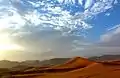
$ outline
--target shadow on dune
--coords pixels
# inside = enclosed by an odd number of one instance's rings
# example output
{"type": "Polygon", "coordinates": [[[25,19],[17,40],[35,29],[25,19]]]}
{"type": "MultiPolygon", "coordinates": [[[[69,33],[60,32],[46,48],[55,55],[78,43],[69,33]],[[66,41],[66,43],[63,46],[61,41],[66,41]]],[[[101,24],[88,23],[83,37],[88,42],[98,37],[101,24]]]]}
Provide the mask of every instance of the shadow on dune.
{"type": "Polygon", "coordinates": [[[23,74],[36,73],[52,73],[56,72],[54,73],[61,72],[66,72],[78,69],[86,67],[91,64],[93,63],[95,63],[84,58],[78,57],[74,57],[76,58],[73,58],[65,63],[60,65],[53,66],[47,67],[40,67],[36,69],[35,68],[26,70],[24,71],[15,71],[10,73],[13,74],[23,74]]]}
{"type": "Polygon", "coordinates": [[[85,58],[78,57],[74,57],[76,58],[73,58],[66,62],[62,64],[53,66],[45,67],[41,67],[28,69],[23,71],[18,71],[10,72],[10,75],[11,73],[14,77],[15,76],[15,78],[19,78],[15,75],[20,75],[22,76],[18,76],[22,78],[26,77],[23,75],[26,75],[31,78],[35,78],[31,76],[35,75],[39,75],[39,77],[37,78],[64,78],[68,77],[73,78],[120,78],[120,75],[115,73],[120,73],[120,61],[105,61],[99,62],[91,61],[85,58]],[[53,74],[54,73],[54,75],[52,75],[50,74],[53,74]],[[55,75],[55,74],[59,74],[57,75],[55,75]],[[112,74],[110,74],[111,73],[112,71],[112,74]],[[109,77],[109,73],[110,75],[109,77]]]}

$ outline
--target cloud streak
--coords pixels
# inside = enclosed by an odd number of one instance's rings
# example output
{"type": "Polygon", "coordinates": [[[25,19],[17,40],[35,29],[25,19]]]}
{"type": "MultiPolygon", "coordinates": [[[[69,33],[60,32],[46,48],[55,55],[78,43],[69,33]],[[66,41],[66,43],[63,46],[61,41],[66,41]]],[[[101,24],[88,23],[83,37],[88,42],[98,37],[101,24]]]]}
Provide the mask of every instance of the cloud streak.
{"type": "Polygon", "coordinates": [[[105,43],[105,45],[112,46],[116,46],[120,47],[120,44],[118,43],[120,40],[120,29],[119,25],[117,25],[109,29],[110,30],[112,31],[109,31],[105,34],[101,36],[101,41],[105,43]]]}

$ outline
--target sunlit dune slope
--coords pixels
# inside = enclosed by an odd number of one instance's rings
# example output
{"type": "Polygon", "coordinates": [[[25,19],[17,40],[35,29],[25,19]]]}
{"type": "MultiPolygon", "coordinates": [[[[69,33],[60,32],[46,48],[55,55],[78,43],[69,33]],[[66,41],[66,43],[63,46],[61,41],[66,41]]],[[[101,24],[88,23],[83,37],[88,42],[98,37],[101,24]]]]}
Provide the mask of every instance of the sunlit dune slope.
{"type": "Polygon", "coordinates": [[[84,58],[80,57],[76,57],[74,58],[73,58],[63,64],[54,66],[50,68],[59,68],[57,69],[64,68],[82,68],[87,66],[95,62],[91,61],[90,61],[84,58]]]}
{"type": "Polygon", "coordinates": [[[64,72],[72,70],[79,68],[83,68],[95,62],[91,61],[90,61],[84,58],[78,57],[74,57],[76,58],[73,58],[67,62],[66,62],[63,64],[58,65],[54,66],[46,67],[48,68],[43,68],[35,69],[35,68],[24,71],[27,73],[35,71],[40,72],[44,72],[42,71],[47,72],[64,72]]]}
{"type": "Polygon", "coordinates": [[[76,58],[73,58],[65,63],[60,65],[53,66],[46,68],[38,68],[38,70],[37,71],[33,71],[28,73],[27,74],[23,72],[22,74],[14,75],[13,76],[13,77],[18,78],[120,78],[120,61],[114,61],[100,62],[90,61],[87,59],[79,57],[74,57],[76,58]],[[45,71],[44,73],[42,72],[37,72],[40,71],[45,71]],[[70,70],[66,71],[66,69],[70,69],[72,70],[70,70]],[[46,70],[50,70],[51,71],[46,71],[46,70]],[[57,70],[58,71],[53,71],[53,70],[57,70]],[[72,68],[76,68],[75,69],[71,69],[72,68]],[[62,72],[59,72],[60,71],[62,72]]]}
{"type": "Polygon", "coordinates": [[[111,67],[108,66],[110,65],[106,65],[101,63],[94,63],[86,67],[81,69],[82,68],[78,69],[64,73],[60,74],[47,74],[43,76],[34,77],[37,78],[68,78],[66,77],[73,78],[120,78],[120,69],[115,66],[117,65],[113,65],[111,66],[110,64],[111,67]],[[112,69],[114,70],[111,70],[112,69]]]}
{"type": "Polygon", "coordinates": [[[107,62],[107,66],[104,62],[104,64],[102,63],[94,63],[82,69],[78,69],[68,72],[65,74],[64,73],[64,77],[70,76],[68,77],[73,78],[81,78],[79,77],[84,78],[120,78],[120,73],[119,75],[120,71],[120,68],[117,67],[120,66],[120,65],[119,65],[115,63],[111,65],[110,63],[110,66],[107,62]]]}

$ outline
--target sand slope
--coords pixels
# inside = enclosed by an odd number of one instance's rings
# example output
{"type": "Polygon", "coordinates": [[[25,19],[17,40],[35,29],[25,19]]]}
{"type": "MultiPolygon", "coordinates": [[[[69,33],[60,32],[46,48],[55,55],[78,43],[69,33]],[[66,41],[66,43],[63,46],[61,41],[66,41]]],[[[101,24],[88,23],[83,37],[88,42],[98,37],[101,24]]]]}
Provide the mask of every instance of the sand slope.
{"type": "Polygon", "coordinates": [[[73,58],[65,63],[61,65],[54,66],[51,68],[82,68],[87,66],[95,62],[91,61],[90,61],[84,58],[78,57],[74,57],[76,58],[73,58]]]}
{"type": "Polygon", "coordinates": [[[116,61],[102,62],[98,62],[90,61],[87,59],[79,57],[76,57],[63,64],[49,67],[50,68],[45,68],[37,70],[38,71],[45,71],[45,73],[42,73],[33,71],[34,73],[35,74],[31,73],[22,75],[23,74],[19,75],[12,75],[16,78],[68,78],[66,77],[71,78],[120,78],[120,61],[116,61]],[[67,70],[70,69],[72,70],[67,70]]]}

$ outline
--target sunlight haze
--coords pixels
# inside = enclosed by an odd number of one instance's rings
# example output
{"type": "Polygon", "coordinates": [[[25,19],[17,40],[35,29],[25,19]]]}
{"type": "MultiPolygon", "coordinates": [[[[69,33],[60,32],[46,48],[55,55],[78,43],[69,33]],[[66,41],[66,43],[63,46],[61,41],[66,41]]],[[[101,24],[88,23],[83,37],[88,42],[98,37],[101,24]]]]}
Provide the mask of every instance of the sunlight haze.
{"type": "Polygon", "coordinates": [[[0,0],[0,56],[4,56],[3,58],[1,57],[1,59],[16,60],[22,60],[37,59],[41,60],[46,59],[53,57],[64,57],[81,56],[86,57],[99,55],[114,54],[120,54],[120,19],[118,18],[120,13],[120,0],[0,0]]]}

